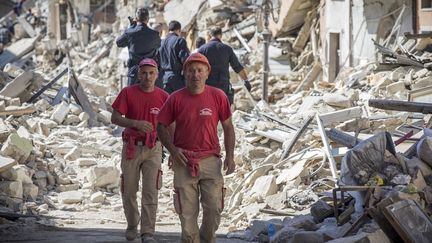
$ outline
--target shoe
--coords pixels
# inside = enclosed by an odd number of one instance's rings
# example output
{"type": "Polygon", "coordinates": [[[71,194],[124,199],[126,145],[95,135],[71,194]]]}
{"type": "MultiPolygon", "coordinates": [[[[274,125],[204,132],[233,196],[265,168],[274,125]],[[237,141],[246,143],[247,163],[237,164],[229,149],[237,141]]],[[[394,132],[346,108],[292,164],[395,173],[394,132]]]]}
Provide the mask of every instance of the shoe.
{"type": "Polygon", "coordinates": [[[141,238],[141,242],[144,243],[156,243],[158,242],[154,239],[153,234],[142,234],[141,238]]]}
{"type": "Polygon", "coordinates": [[[132,241],[137,238],[137,227],[128,227],[126,230],[126,238],[128,241],[132,241]]]}

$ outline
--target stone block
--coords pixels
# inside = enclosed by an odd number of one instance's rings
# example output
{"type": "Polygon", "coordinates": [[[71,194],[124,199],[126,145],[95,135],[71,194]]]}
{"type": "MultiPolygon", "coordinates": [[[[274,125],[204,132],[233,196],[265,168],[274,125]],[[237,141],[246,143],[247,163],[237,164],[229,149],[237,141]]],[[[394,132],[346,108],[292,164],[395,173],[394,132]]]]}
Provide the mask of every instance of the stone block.
{"type": "Polygon", "coordinates": [[[64,204],[71,204],[78,203],[82,202],[83,198],[84,198],[82,192],[78,191],[68,191],[66,192],[61,192],[58,197],[59,197],[60,202],[64,204]]]}
{"type": "Polygon", "coordinates": [[[70,108],[68,104],[64,102],[63,102],[59,104],[55,107],[55,108],[53,113],[52,114],[50,118],[51,119],[58,123],[58,124],[62,124],[64,120],[69,112],[70,108]]]}
{"type": "Polygon", "coordinates": [[[29,156],[33,148],[32,141],[32,140],[25,138],[20,137],[17,133],[14,133],[10,134],[6,141],[3,145],[0,152],[2,155],[7,156],[14,158],[19,162],[17,163],[24,163],[29,156]]]}
{"type": "Polygon", "coordinates": [[[88,180],[91,184],[92,183],[93,187],[103,187],[112,186],[110,185],[118,186],[119,182],[120,172],[116,167],[112,166],[110,166],[98,165],[91,168],[89,173],[88,180]]]}
{"type": "Polygon", "coordinates": [[[81,112],[79,115],[79,118],[81,122],[86,121],[90,120],[89,119],[89,115],[85,112],[81,112]]]}
{"type": "Polygon", "coordinates": [[[73,103],[69,104],[70,112],[70,113],[77,116],[81,114],[79,113],[82,113],[83,112],[81,107],[79,105],[73,103]]]}
{"type": "Polygon", "coordinates": [[[14,98],[9,100],[6,102],[7,107],[8,106],[21,106],[21,102],[19,98],[14,98]]]}
{"type": "Polygon", "coordinates": [[[67,161],[71,161],[76,160],[81,156],[81,152],[79,148],[76,146],[70,150],[64,157],[65,160],[67,161]]]}
{"type": "Polygon", "coordinates": [[[66,185],[59,185],[57,188],[58,191],[62,192],[71,191],[75,191],[79,189],[79,184],[68,184],[66,185]]]}
{"type": "Polygon", "coordinates": [[[98,113],[98,120],[103,123],[106,124],[110,124],[111,122],[111,114],[112,116],[111,112],[104,110],[103,110],[98,113]]]}
{"type": "Polygon", "coordinates": [[[340,94],[330,93],[326,93],[323,97],[324,102],[329,105],[332,106],[344,108],[348,108],[352,106],[352,103],[349,97],[344,96],[340,94]]]}
{"type": "Polygon", "coordinates": [[[38,195],[39,189],[40,188],[32,183],[23,183],[23,197],[28,200],[36,201],[38,195]]]}
{"type": "Polygon", "coordinates": [[[322,233],[314,231],[301,231],[295,233],[291,241],[289,242],[294,243],[323,243],[325,242],[322,233]]]}
{"type": "Polygon", "coordinates": [[[18,181],[0,181],[0,191],[8,196],[16,198],[23,198],[23,191],[22,182],[18,181]]]}
{"type": "Polygon", "coordinates": [[[38,100],[35,104],[36,109],[39,111],[44,112],[50,107],[51,107],[51,106],[48,101],[44,99],[39,99],[41,100],[38,100]]]}
{"type": "Polygon", "coordinates": [[[406,92],[407,90],[405,86],[405,82],[403,81],[399,81],[394,83],[393,83],[387,86],[386,87],[386,92],[389,94],[394,94],[400,92],[406,92]]]}
{"type": "Polygon", "coordinates": [[[333,206],[331,206],[322,200],[319,200],[313,204],[312,205],[310,210],[311,214],[315,221],[316,222],[322,222],[325,218],[330,216],[332,215],[334,211],[332,207],[333,206]]]}
{"type": "Polygon", "coordinates": [[[64,122],[62,122],[66,125],[72,125],[77,124],[81,122],[80,118],[77,115],[71,114],[66,117],[64,122]]]}
{"type": "Polygon", "coordinates": [[[265,197],[276,193],[278,189],[276,184],[275,177],[272,175],[266,175],[268,176],[263,176],[258,178],[255,182],[250,192],[250,196],[254,194],[258,196],[265,197]]]}
{"type": "Polygon", "coordinates": [[[285,218],[283,222],[284,225],[290,227],[299,228],[303,229],[307,231],[314,231],[318,229],[318,227],[315,222],[312,216],[310,215],[299,215],[292,218],[285,218]]]}
{"type": "Polygon", "coordinates": [[[2,178],[9,181],[19,181],[23,183],[33,183],[32,178],[34,171],[28,167],[24,165],[16,165],[14,166],[8,170],[1,173],[0,176],[2,178]]]}
{"type": "Polygon", "coordinates": [[[80,158],[76,160],[77,165],[81,167],[83,167],[95,165],[97,164],[96,159],[92,158],[80,158]]]}
{"type": "Polygon", "coordinates": [[[105,196],[103,192],[98,191],[98,192],[93,193],[90,197],[90,201],[93,203],[101,203],[105,200],[105,196]]]}

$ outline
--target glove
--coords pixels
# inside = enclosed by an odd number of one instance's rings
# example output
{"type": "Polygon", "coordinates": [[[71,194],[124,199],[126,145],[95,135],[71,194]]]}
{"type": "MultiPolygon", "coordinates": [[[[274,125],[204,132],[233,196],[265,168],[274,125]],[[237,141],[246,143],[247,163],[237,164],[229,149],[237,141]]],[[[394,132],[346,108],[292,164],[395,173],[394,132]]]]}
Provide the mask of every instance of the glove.
{"type": "Polygon", "coordinates": [[[244,80],[244,84],[246,88],[248,91],[249,92],[250,92],[252,88],[250,83],[249,80],[244,80]]]}

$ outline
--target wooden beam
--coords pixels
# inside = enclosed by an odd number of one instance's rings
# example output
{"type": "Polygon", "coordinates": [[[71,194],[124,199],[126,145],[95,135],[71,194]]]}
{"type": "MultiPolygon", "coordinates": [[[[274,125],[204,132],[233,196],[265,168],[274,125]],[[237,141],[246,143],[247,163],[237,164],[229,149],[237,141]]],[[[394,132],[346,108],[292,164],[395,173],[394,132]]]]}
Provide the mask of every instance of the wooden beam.
{"type": "Polygon", "coordinates": [[[13,109],[9,109],[9,111],[7,106],[5,111],[0,111],[0,116],[9,116],[7,115],[19,116],[27,114],[31,114],[37,111],[37,109],[33,106],[30,106],[26,107],[18,107],[13,109]]]}
{"type": "Polygon", "coordinates": [[[329,144],[327,136],[325,130],[324,126],[320,118],[319,114],[317,114],[316,117],[316,119],[318,127],[322,140],[324,146],[324,150],[328,158],[330,166],[331,173],[334,180],[336,181],[338,177],[337,174],[336,163],[332,154],[332,150],[329,144]]]}
{"type": "Polygon", "coordinates": [[[296,89],[294,93],[298,93],[298,92],[309,89],[311,87],[312,87],[314,81],[318,78],[322,71],[322,69],[321,65],[319,61],[315,61],[311,69],[308,73],[304,79],[299,85],[296,89]]]}
{"type": "Polygon", "coordinates": [[[249,54],[250,51],[251,53],[251,50],[246,41],[243,37],[234,26],[233,30],[238,39],[243,46],[249,54]]]}

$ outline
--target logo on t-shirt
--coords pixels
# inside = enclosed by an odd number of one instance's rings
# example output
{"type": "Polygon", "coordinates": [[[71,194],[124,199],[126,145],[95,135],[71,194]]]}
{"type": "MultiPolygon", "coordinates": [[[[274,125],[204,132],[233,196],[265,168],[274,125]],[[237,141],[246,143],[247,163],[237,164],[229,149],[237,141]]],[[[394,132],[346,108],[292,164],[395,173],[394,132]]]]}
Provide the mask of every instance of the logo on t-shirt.
{"type": "Polygon", "coordinates": [[[201,110],[200,110],[199,114],[201,115],[199,116],[211,116],[212,114],[212,110],[209,108],[205,108],[201,110]]]}
{"type": "Polygon", "coordinates": [[[150,113],[156,115],[158,115],[160,111],[160,109],[156,107],[152,107],[154,108],[150,108],[150,113]]]}

